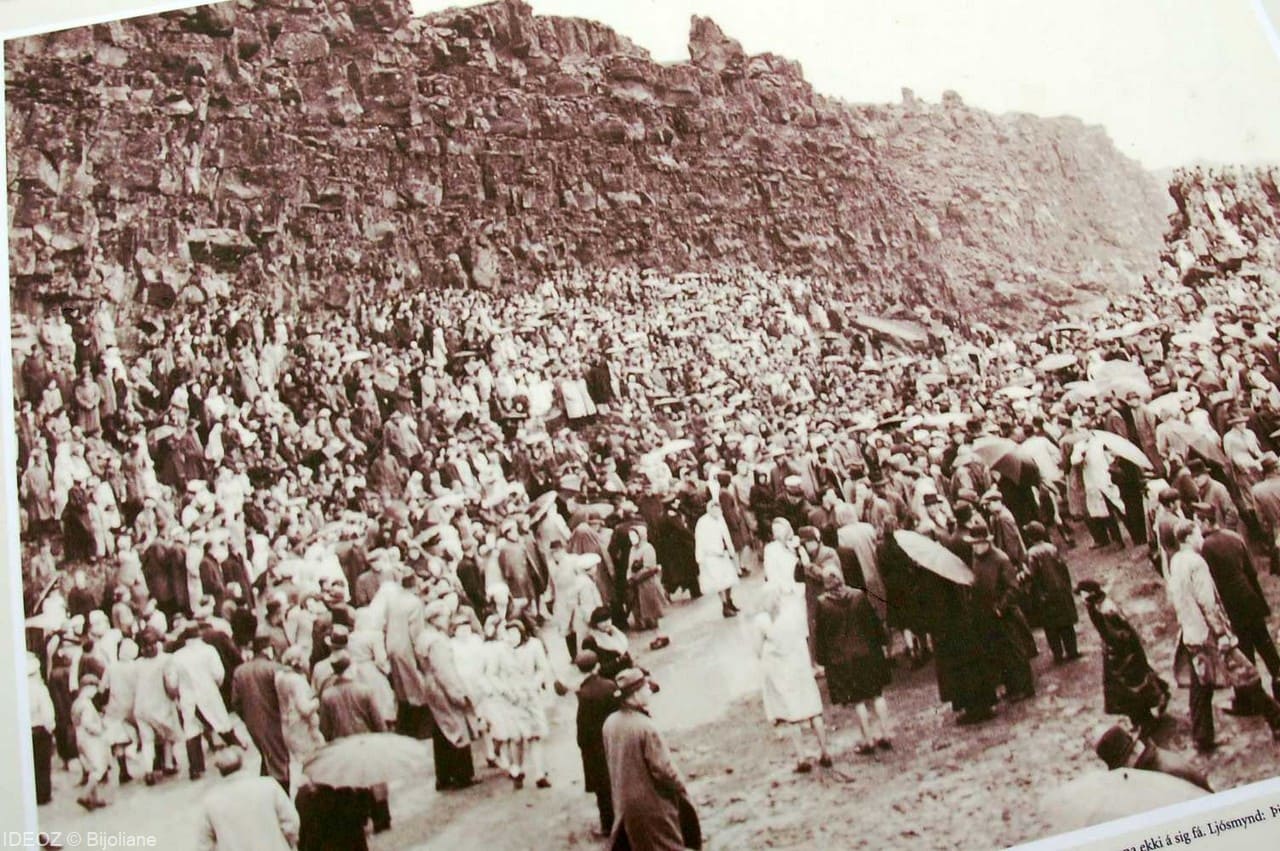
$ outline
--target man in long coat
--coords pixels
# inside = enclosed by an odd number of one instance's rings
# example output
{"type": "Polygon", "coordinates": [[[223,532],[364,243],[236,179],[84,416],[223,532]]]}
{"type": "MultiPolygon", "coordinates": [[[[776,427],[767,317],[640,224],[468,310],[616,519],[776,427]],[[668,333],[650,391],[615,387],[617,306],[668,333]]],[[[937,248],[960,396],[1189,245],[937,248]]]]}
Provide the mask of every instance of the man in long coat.
{"type": "Polygon", "coordinates": [[[837,551],[821,543],[819,530],[812,526],[802,526],[797,532],[803,555],[797,554],[803,566],[809,651],[811,659],[816,661],[816,616],[818,599],[824,591],[824,575],[827,570],[834,570],[843,574],[839,557],[837,551]]]}
{"type": "Polygon", "coordinates": [[[577,689],[578,706],[576,720],[577,743],[582,757],[585,791],[596,796],[602,836],[608,834],[614,824],[614,813],[608,768],[603,738],[603,725],[610,715],[618,709],[619,703],[615,693],[617,687],[614,681],[600,675],[598,657],[594,652],[587,650],[578,654],[574,661],[579,670],[587,676],[577,689]]]}
{"type": "Polygon", "coordinates": [[[197,829],[196,848],[200,851],[288,851],[297,846],[300,826],[298,814],[287,793],[266,778],[238,775],[242,762],[239,749],[226,749],[214,758],[216,768],[224,779],[209,789],[202,799],[203,816],[197,829]]]}
{"type": "Polygon", "coordinates": [[[289,751],[283,735],[280,706],[276,686],[276,675],[286,669],[274,660],[270,638],[258,637],[253,640],[254,658],[238,667],[233,675],[231,707],[243,720],[250,735],[262,758],[262,774],[271,776],[287,791],[289,787],[289,751]]]}
{"type": "Polygon", "coordinates": [[[472,708],[466,684],[458,672],[453,648],[447,632],[450,619],[449,607],[440,600],[428,606],[424,615],[425,625],[415,639],[414,650],[423,679],[426,701],[432,721],[431,727],[437,791],[468,788],[475,782],[471,748],[471,733],[468,718],[472,708]]]}
{"type": "Polygon", "coordinates": [[[687,794],[679,772],[673,764],[666,744],[647,711],[652,693],[646,676],[638,669],[626,669],[616,679],[621,707],[603,723],[603,739],[613,801],[616,814],[613,833],[615,847],[623,830],[630,846],[635,851],[682,851],[685,847],[681,827],[679,803],[687,794]]]}
{"type": "Polygon", "coordinates": [[[1007,555],[992,545],[990,534],[984,525],[974,525],[967,537],[973,552],[971,565],[975,578],[971,590],[971,615],[977,637],[996,655],[1008,701],[1016,702],[1034,695],[1034,681],[1029,660],[1036,655],[1034,638],[1017,603],[1018,586],[1015,567],[1007,555]]]}
{"type": "Polygon", "coordinates": [[[424,627],[423,602],[412,589],[416,578],[410,574],[400,582],[386,582],[380,588],[371,606],[374,621],[384,633],[388,661],[391,669],[391,682],[397,698],[397,732],[419,738],[426,738],[430,712],[426,708],[426,687],[414,651],[416,637],[424,627]]]}
{"type": "MultiPolygon", "coordinates": [[[[1273,695],[1280,695],[1280,657],[1267,626],[1267,619],[1271,611],[1259,582],[1247,543],[1238,533],[1221,528],[1210,510],[1199,514],[1205,532],[1200,554],[1208,566],[1224,610],[1239,643],[1239,648],[1252,663],[1259,654],[1271,677],[1273,695]]],[[[1237,706],[1240,711],[1252,711],[1248,706],[1237,706]]]]}

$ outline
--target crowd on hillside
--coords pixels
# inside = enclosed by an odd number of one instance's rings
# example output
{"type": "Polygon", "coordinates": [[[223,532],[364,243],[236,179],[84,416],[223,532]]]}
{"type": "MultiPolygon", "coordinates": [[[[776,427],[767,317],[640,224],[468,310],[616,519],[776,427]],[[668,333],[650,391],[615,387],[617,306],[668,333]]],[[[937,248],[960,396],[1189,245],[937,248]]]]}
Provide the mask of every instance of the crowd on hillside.
{"type": "Polygon", "coordinates": [[[84,808],[106,806],[112,785],[204,773],[207,748],[235,752],[252,745],[283,792],[297,793],[306,848],[390,826],[385,786],[322,807],[302,767],[328,740],[387,729],[432,741],[438,790],[477,783],[473,747],[517,788],[547,786],[548,708],[582,678],[553,664],[546,641],[563,642],[579,671],[605,684],[579,726],[589,790],[601,797],[601,828],[645,832],[645,816],[613,805],[635,798],[604,761],[603,720],[640,687],[636,668],[671,643],[660,622],[674,596],[713,597],[726,620],[740,614],[733,593],[744,575],[763,574],[766,605],[754,614],[767,717],[793,738],[797,772],[813,770],[802,729],[813,732],[821,766],[833,761],[822,723],[824,698],[857,707],[861,754],[893,746],[893,723],[884,692],[895,647],[910,665],[934,660],[940,697],[965,725],[993,718],[1000,702],[1033,698],[1037,628],[1058,663],[1077,659],[1077,592],[1106,647],[1105,706],[1147,736],[1168,706],[1169,688],[1147,663],[1141,640],[1101,581],[1075,582],[1068,567],[1081,520],[1096,547],[1146,546],[1180,624],[1195,746],[1213,749],[1212,689],[1238,685],[1237,711],[1262,715],[1280,731],[1280,709],[1236,655],[1260,652],[1273,678],[1280,670],[1250,549],[1280,572],[1280,363],[1275,300],[1253,281],[1207,282],[1194,289],[1156,282],[1088,323],[1056,323],[1003,335],[985,326],[953,334],[927,314],[881,318],[831,288],[755,271],[670,278],[619,271],[593,280],[564,276],[528,292],[496,295],[461,289],[355,294],[349,311],[291,315],[257,293],[238,293],[146,318],[122,345],[110,307],[30,317],[33,345],[16,353],[17,427],[34,746],[40,803],[50,801],[53,757],[82,781],[84,808]],[[359,826],[353,834],[313,827],[327,817],[359,826]]]}

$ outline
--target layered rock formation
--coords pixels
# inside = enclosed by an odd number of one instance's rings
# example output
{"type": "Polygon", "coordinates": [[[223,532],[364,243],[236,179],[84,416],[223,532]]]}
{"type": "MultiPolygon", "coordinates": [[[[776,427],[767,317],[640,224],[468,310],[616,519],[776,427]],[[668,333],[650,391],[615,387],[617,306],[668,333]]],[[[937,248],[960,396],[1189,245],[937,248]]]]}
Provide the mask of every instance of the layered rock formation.
{"type": "Polygon", "coordinates": [[[245,0],[13,41],[6,46],[12,271],[17,301],[33,293],[103,291],[126,304],[144,293],[163,300],[190,287],[269,286],[340,305],[344,284],[505,286],[529,284],[557,269],[630,265],[679,272],[735,263],[826,276],[882,301],[969,309],[1034,306],[1070,299],[1073,286],[1121,286],[1147,268],[1159,249],[1163,218],[1155,181],[1115,150],[1102,131],[1071,119],[992,116],[948,96],[939,106],[920,103],[907,92],[897,106],[852,106],[814,93],[797,64],[774,55],[751,56],[709,20],[694,19],[688,63],[661,65],[621,35],[591,21],[536,16],[519,0],[413,18],[406,0],[245,0]]]}

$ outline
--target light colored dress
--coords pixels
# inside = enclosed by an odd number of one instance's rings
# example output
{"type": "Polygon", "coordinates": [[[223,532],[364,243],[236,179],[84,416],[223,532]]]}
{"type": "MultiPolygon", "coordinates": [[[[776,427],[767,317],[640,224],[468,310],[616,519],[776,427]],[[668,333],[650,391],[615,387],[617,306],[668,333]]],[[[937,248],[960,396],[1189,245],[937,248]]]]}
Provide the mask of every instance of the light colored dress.
{"type": "Polygon", "coordinates": [[[722,516],[706,514],[698,520],[695,529],[695,553],[699,571],[699,584],[703,593],[718,593],[734,587],[739,581],[736,554],[728,528],[722,516]]]}
{"type": "Polygon", "coordinates": [[[554,679],[545,647],[539,639],[531,638],[515,649],[513,656],[515,661],[513,689],[515,695],[514,706],[519,725],[525,739],[538,739],[547,737],[551,731],[546,709],[552,698],[554,679]]]}
{"type": "Polygon", "coordinates": [[[481,657],[481,678],[477,681],[480,692],[479,699],[476,703],[476,713],[486,726],[493,741],[498,742],[518,740],[524,737],[515,706],[518,696],[513,685],[517,677],[518,663],[514,655],[514,650],[499,639],[484,641],[481,657]]]}
{"type": "Polygon", "coordinates": [[[822,698],[812,669],[807,641],[807,628],[804,608],[783,604],[774,619],[764,612],[756,616],[755,623],[758,630],[758,649],[763,677],[763,700],[766,716],[775,724],[800,722],[821,716],[823,712],[822,698]]]}

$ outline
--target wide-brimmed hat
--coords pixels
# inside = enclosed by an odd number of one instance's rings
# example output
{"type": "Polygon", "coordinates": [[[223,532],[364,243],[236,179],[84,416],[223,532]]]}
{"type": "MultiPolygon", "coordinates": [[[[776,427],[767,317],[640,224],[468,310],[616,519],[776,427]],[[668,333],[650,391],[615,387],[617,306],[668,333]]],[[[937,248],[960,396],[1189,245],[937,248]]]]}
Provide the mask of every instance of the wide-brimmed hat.
{"type": "Polygon", "coordinates": [[[1125,764],[1137,745],[1137,739],[1126,731],[1119,725],[1114,725],[1104,732],[1095,745],[1095,752],[1112,770],[1125,764]]]}
{"type": "Polygon", "coordinates": [[[614,698],[622,698],[635,693],[649,683],[648,675],[643,671],[637,668],[628,668],[618,673],[615,679],[616,689],[614,693],[614,698]]]}

